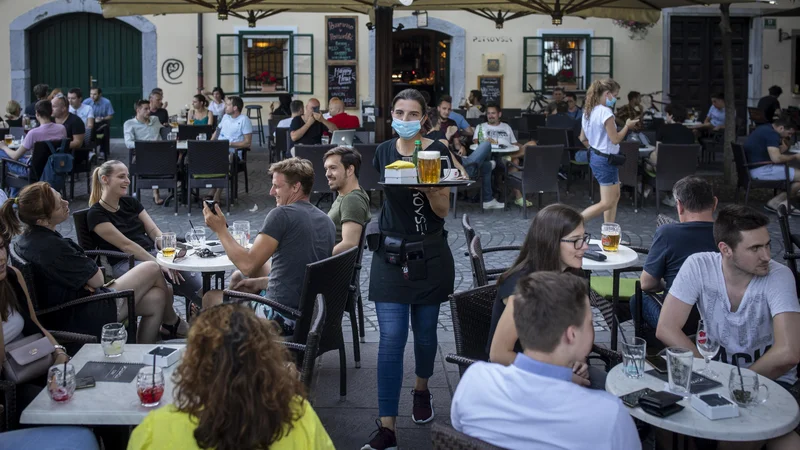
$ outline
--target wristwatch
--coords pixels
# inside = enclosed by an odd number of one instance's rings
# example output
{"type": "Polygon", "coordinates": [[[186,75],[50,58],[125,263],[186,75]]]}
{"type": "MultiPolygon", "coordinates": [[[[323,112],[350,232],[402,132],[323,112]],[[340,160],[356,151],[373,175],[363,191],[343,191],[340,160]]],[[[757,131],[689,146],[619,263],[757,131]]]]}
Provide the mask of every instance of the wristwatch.
{"type": "Polygon", "coordinates": [[[71,358],[68,354],[65,347],[62,345],[57,344],[53,346],[56,351],[59,350],[61,350],[65,356],[66,355],[68,358],[72,359],[71,358]]]}

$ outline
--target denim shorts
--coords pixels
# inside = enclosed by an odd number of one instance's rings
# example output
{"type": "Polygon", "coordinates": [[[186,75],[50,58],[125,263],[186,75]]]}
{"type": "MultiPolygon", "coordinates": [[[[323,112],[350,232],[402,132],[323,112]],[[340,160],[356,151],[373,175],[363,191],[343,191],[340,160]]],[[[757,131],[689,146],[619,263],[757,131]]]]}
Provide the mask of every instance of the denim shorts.
{"type": "MultiPolygon", "coordinates": [[[[750,170],[750,174],[753,179],[760,180],[785,180],[786,176],[785,166],[772,164],[773,165],[765,165],[750,170]]],[[[789,179],[794,181],[795,171],[793,167],[789,167],[789,179]]]]}
{"type": "Polygon", "coordinates": [[[614,185],[619,183],[619,168],[609,163],[607,158],[598,155],[591,151],[589,151],[590,157],[589,165],[595,178],[600,186],[607,186],[614,185]]]}

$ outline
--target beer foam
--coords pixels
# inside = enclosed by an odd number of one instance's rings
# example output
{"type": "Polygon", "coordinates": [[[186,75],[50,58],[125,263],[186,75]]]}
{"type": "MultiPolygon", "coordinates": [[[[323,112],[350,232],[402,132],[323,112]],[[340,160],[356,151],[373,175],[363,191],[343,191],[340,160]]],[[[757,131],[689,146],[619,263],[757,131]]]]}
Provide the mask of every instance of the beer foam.
{"type": "Polygon", "coordinates": [[[418,154],[418,159],[424,159],[429,160],[434,159],[438,159],[442,156],[441,155],[439,151],[419,151],[418,154]]]}

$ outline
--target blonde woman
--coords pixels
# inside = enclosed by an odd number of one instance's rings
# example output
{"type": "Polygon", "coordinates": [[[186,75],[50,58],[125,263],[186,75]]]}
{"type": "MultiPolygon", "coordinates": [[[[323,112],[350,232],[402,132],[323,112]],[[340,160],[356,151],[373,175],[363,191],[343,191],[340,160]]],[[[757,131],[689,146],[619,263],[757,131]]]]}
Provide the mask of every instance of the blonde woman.
{"type": "Polygon", "coordinates": [[[600,186],[600,201],[585,209],[582,214],[586,222],[602,213],[605,222],[614,222],[620,195],[619,173],[619,167],[624,162],[624,158],[619,153],[619,143],[623,141],[628,132],[639,120],[628,119],[622,129],[617,131],[613,109],[621,86],[612,79],[602,79],[593,81],[586,94],[580,139],[583,144],[590,149],[590,165],[594,176],[600,186]]]}
{"type": "Polygon", "coordinates": [[[22,108],[20,104],[15,100],[10,100],[7,104],[6,108],[5,121],[9,127],[22,127],[22,108]]]}

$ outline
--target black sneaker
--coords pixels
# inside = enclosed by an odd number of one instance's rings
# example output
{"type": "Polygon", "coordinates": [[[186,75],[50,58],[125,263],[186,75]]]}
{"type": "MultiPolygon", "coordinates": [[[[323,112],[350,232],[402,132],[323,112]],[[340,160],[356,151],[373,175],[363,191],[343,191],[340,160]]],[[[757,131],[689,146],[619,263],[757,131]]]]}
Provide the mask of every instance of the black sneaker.
{"type": "Polygon", "coordinates": [[[434,413],[432,402],[433,397],[429,390],[421,391],[412,390],[413,400],[412,421],[418,424],[424,424],[433,420],[435,414],[434,413]]]}
{"type": "Polygon", "coordinates": [[[374,433],[373,431],[374,437],[369,442],[360,449],[362,450],[397,450],[397,444],[395,432],[390,429],[383,427],[379,419],[376,419],[377,429],[374,433]]]}

